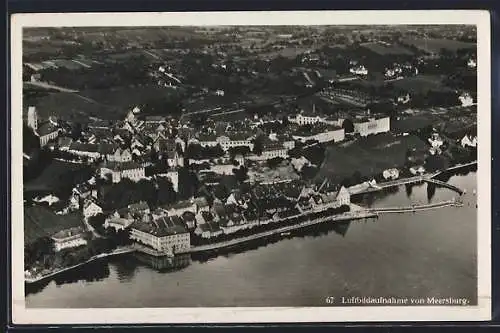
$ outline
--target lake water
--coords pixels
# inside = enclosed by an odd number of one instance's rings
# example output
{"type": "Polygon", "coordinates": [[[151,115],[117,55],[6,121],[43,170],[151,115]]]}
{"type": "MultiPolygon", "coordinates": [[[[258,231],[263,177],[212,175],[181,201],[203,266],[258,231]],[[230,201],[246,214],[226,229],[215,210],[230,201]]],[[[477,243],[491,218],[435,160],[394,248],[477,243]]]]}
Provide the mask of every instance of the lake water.
{"type": "MultiPolygon", "coordinates": [[[[476,172],[466,174],[452,176],[448,182],[466,190],[463,207],[449,207],[414,213],[381,215],[378,219],[361,220],[343,224],[326,226],[319,230],[301,231],[285,239],[261,241],[240,248],[201,257],[184,257],[174,260],[154,260],[133,255],[125,255],[90,264],[81,269],[66,273],[43,285],[27,287],[26,307],[66,308],[129,307],[258,306],[324,306],[326,296],[342,297],[355,296],[433,297],[466,297],[475,305],[477,294],[477,237],[476,172]]],[[[365,196],[359,205],[385,206],[407,206],[413,203],[435,202],[450,199],[457,194],[448,189],[423,184],[410,187],[402,186],[392,193],[365,196]]]]}

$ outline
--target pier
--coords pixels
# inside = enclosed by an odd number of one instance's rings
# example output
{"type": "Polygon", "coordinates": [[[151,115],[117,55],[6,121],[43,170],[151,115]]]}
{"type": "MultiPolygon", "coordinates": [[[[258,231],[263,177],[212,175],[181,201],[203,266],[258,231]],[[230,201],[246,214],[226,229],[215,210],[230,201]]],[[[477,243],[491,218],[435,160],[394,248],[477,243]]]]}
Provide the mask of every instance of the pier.
{"type": "Polygon", "coordinates": [[[461,203],[453,199],[453,200],[444,201],[440,202],[427,204],[423,205],[416,205],[401,207],[386,207],[370,209],[368,210],[376,214],[387,213],[404,213],[422,211],[451,206],[459,207],[463,205],[461,203]]]}

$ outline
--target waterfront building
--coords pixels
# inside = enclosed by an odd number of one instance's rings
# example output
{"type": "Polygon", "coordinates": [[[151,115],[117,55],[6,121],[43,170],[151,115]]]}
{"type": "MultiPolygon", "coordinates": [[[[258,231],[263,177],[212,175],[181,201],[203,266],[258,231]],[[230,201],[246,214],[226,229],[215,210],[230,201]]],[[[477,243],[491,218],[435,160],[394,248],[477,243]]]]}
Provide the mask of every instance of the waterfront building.
{"type": "Polygon", "coordinates": [[[68,229],[62,230],[58,232],[51,237],[54,242],[55,249],[57,252],[64,249],[77,247],[88,244],[87,243],[83,236],[84,232],[81,227],[76,227],[68,229]]]}
{"type": "Polygon", "coordinates": [[[346,205],[350,205],[350,193],[343,185],[339,190],[336,195],[336,200],[338,204],[338,206],[346,205]]]}
{"type": "Polygon", "coordinates": [[[363,137],[365,136],[372,135],[380,133],[385,133],[390,131],[390,117],[378,117],[380,118],[356,119],[353,121],[354,125],[354,129],[356,133],[363,137]]]}
{"type": "Polygon", "coordinates": [[[174,254],[179,251],[189,250],[190,246],[190,235],[184,226],[182,222],[178,217],[167,216],[154,220],[136,220],[131,226],[130,238],[137,243],[145,245],[160,253],[170,254],[174,254]]]}
{"type": "Polygon", "coordinates": [[[387,180],[389,179],[394,180],[399,178],[399,170],[395,168],[390,168],[392,169],[387,169],[383,171],[382,176],[387,180]]]}
{"type": "Polygon", "coordinates": [[[101,213],[102,214],[103,212],[102,207],[97,204],[94,200],[86,200],[83,206],[83,214],[86,219],[88,219],[90,217],[95,216],[101,213]]]}

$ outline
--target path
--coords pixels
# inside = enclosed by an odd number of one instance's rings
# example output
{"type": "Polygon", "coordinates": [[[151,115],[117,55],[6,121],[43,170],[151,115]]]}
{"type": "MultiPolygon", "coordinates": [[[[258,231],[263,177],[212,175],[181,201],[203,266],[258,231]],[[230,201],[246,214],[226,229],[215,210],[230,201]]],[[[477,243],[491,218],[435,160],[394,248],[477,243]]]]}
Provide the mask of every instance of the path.
{"type": "Polygon", "coordinates": [[[37,87],[56,90],[62,92],[75,93],[79,91],[66,88],[51,84],[43,82],[36,82],[26,81],[23,83],[37,87]]]}

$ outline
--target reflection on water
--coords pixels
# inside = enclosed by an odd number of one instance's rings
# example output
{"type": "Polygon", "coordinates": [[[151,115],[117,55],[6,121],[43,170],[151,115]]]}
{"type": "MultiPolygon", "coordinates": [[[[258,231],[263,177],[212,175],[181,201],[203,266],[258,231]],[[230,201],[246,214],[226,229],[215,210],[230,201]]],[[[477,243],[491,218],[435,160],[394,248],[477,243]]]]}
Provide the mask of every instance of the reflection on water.
{"type": "Polygon", "coordinates": [[[134,253],[129,256],[138,260],[138,262],[145,264],[161,273],[171,272],[180,270],[186,267],[191,263],[191,259],[189,254],[178,255],[174,257],[166,256],[156,257],[141,253],[134,253]]]}
{"type": "Polygon", "coordinates": [[[79,268],[70,270],[56,275],[50,280],[42,281],[38,283],[27,284],[25,289],[27,295],[40,292],[48,285],[54,281],[56,285],[60,285],[76,283],[81,281],[90,282],[100,281],[109,277],[110,273],[108,262],[103,259],[88,263],[79,268]]]}
{"type": "MultiPolygon", "coordinates": [[[[476,297],[475,262],[475,196],[471,194],[476,187],[474,174],[467,177],[444,175],[439,179],[467,189],[466,204],[463,208],[445,208],[414,214],[382,215],[378,220],[374,219],[327,223],[225,249],[199,254],[157,258],[139,254],[129,254],[92,263],[76,270],[58,276],[54,282],[27,286],[27,307],[94,307],[175,306],[279,306],[294,305],[301,306],[322,304],[321,295],[337,293],[348,288],[354,294],[404,293],[408,290],[414,295],[434,294],[476,297]],[[154,291],[166,284],[173,287],[159,294],[154,291]],[[102,300],[102,293],[108,293],[114,295],[102,300]],[[83,286],[73,283],[82,280],[88,282],[83,286]],[[141,301],[135,300],[134,295],[141,295],[141,301]],[[384,276],[392,281],[389,285],[384,276]]],[[[407,205],[411,202],[418,202],[447,200],[454,196],[453,191],[424,183],[405,186],[405,191],[398,187],[354,198],[363,206],[379,205],[384,206],[407,205]]]]}

